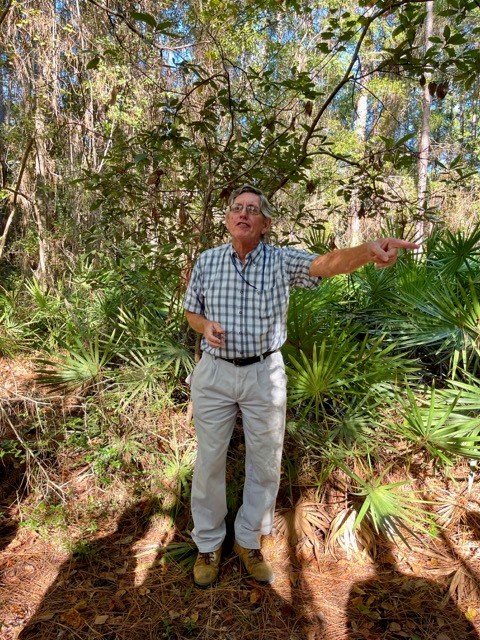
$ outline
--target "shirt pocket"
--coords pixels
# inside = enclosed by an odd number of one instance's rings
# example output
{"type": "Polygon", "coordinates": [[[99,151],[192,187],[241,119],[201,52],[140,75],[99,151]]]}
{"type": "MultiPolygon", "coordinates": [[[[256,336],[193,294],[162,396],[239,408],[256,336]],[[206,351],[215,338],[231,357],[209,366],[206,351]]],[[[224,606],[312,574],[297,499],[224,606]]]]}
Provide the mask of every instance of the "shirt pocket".
{"type": "Polygon", "coordinates": [[[282,280],[275,282],[273,287],[257,292],[257,306],[260,319],[271,319],[274,317],[282,317],[286,310],[288,303],[289,288],[287,283],[282,280]]]}
{"type": "Polygon", "coordinates": [[[208,319],[213,320],[220,321],[220,317],[223,313],[227,305],[225,288],[219,280],[214,279],[210,283],[204,294],[205,310],[205,314],[208,319]]]}

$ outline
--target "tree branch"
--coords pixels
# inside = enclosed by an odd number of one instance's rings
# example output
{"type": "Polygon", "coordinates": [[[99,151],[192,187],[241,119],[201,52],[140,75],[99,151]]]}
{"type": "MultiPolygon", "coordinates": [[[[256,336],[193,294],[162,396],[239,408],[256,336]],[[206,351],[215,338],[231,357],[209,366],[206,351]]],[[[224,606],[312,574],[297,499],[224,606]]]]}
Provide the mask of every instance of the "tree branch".
{"type": "Polygon", "coordinates": [[[6,5],[5,8],[0,16],[0,27],[6,17],[12,5],[13,1],[14,0],[9,0],[6,5]]]}
{"type": "MultiPolygon", "coordinates": [[[[359,57],[361,47],[366,36],[371,26],[378,18],[387,13],[406,4],[426,4],[427,0],[400,0],[399,2],[391,4],[379,10],[374,14],[368,18],[366,23],[360,32],[360,36],[350,60],[348,67],[341,79],[324,102],[315,116],[306,134],[302,144],[301,152],[296,169],[303,164],[308,157],[308,146],[317,128],[319,122],[327,109],[340,91],[351,79],[351,72],[359,57]]],[[[272,197],[276,192],[288,183],[294,172],[293,170],[282,177],[275,187],[268,193],[268,197],[272,197]]]]}

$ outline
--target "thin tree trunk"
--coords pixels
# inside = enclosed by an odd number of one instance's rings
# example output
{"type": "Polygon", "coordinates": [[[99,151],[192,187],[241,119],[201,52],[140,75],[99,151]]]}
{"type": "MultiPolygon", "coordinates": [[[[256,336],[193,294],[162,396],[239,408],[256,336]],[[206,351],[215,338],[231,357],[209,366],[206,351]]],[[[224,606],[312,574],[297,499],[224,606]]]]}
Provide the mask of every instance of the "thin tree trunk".
{"type": "Polygon", "coordinates": [[[38,280],[44,282],[47,277],[47,244],[45,231],[48,214],[48,209],[50,205],[47,195],[48,184],[47,183],[47,169],[48,157],[45,139],[46,136],[45,119],[40,100],[37,98],[35,102],[35,113],[34,117],[36,154],[35,155],[34,191],[32,198],[33,213],[37,228],[38,240],[38,265],[35,273],[38,280]],[[37,201],[41,204],[39,208],[37,201]]]}
{"type": "MultiPolygon", "coordinates": [[[[357,142],[364,151],[365,145],[367,124],[368,106],[368,93],[363,85],[357,104],[357,116],[355,126],[355,130],[357,138],[357,142]]],[[[360,218],[361,203],[358,196],[358,189],[355,189],[352,195],[350,207],[351,216],[350,221],[350,245],[356,245],[362,242],[361,216],[360,218]]]]}
{"type": "Polygon", "coordinates": [[[14,218],[19,194],[20,194],[21,190],[22,181],[28,158],[34,142],[34,138],[32,136],[28,141],[23,156],[17,181],[12,200],[11,209],[4,228],[2,236],[0,236],[0,259],[1,259],[4,251],[9,230],[14,218]]]}
{"type": "MultiPolygon", "coordinates": [[[[426,211],[428,207],[428,170],[430,150],[430,123],[431,97],[429,87],[429,83],[430,77],[426,77],[422,90],[422,116],[420,137],[418,151],[418,179],[417,194],[419,214],[419,219],[416,226],[417,237],[420,242],[424,239],[428,231],[428,224],[426,218],[426,211]]],[[[427,52],[431,45],[430,41],[433,31],[433,0],[429,0],[426,4],[427,15],[425,25],[425,51],[427,52]]]]}

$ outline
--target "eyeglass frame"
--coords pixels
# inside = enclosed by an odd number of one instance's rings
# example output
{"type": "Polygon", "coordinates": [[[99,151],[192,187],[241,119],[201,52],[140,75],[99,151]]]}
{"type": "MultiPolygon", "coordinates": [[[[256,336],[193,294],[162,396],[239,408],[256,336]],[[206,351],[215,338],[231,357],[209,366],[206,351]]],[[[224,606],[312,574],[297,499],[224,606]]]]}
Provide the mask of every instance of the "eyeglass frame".
{"type": "Polygon", "coordinates": [[[246,214],[253,216],[264,215],[261,209],[255,205],[249,204],[233,203],[229,206],[228,213],[238,214],[242,213],[245,208],[246,214]]]}

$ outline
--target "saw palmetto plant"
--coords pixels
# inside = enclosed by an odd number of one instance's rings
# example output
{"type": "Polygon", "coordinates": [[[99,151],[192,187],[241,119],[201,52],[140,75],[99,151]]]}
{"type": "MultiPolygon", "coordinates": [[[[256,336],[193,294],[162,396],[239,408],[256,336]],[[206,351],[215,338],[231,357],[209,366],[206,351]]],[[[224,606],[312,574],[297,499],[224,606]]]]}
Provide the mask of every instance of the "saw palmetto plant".
{"type": "Polygon", "coordinates": [[[289,378],[289,402],[291,407],[305,416],[312,412],[316,421],[327,418],[330,411],[349,403],[348,398],[361,398],[375,402],[375,393],[385,396],[391,394],[397,380],[415,369],[413,363],[395,350],[395,344],[385,342],[383,336],[370,336],[362,331],[361,327],[352,323],[347,323],[338,331],[324,332],[314,346],[311,357],[302,351],[297,355],[290,354],[287,370],[289,378]]]}
{"type": "Polygon", "coordinates": [[[434,386],[426,390],[423,399],[419,394],[415,395],[410,386],[405,384],[405,397],[398,393],[399,404],[398,415],[402,417],[402,421],[396,419],[389,422],[388,426],[398,437],[406,442],[411,455],[423,450],[429,458],[446,466],[452,466],[458,458],[475,459],[480,459],[480,418],[479,414],[470,416],[464,412],[456,411],[458,395],[453,401],[437,394],[434,386]]]}

